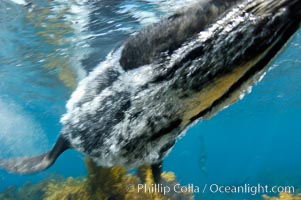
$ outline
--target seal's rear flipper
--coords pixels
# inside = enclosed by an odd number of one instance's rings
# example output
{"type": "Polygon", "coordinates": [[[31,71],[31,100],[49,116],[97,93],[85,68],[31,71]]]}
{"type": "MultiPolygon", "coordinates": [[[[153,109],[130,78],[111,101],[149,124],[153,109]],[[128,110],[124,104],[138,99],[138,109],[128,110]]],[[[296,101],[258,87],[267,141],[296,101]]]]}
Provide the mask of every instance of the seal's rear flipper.
{"type": "Polygon", "coordinates": [[[151,167],[153,175],[154,182],[155,184],[159,184],[161,179],[162,167],[162,161],[156,164],[151,165],[151,167]]]}
{"type": "Polygon", "coordinates": [[[6,160],[1,160],[0,158],[0,168],[2,168],[8,171],[13,173],[24,174],[29,174],[38,172],[46,169],[50,167],[55,161],[60,154],[69,148],[69,144],[61,135],[52,149],[52,150],[46,153],[37,156],[31,157],[26,157],[14,158],[6,160]]]}

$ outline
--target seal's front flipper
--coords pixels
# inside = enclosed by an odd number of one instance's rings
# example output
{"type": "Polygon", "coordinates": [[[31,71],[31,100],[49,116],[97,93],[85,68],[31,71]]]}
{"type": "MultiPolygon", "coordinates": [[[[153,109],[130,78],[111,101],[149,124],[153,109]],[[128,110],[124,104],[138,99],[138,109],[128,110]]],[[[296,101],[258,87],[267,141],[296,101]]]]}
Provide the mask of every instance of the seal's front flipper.
{"type": "Polygon", "coordinates": [[[37,156],[31,157],[26,157],[14,158],[6,160],[1,160],[0,158],[0,168],[2,168],[8,171],[13,173],[24,174],[29,174],[41,171],[46,169],[50,167],[55,161],[60,154],[69,148],[69,144],[64,138],[60,136],[52,150],[46,153],[37,156]]]}
{"type": "Polygon", "coordinates": [[[154,181],[157,185],[159,183],[161,179],[162,167],[162,162],[159,163],[151,165],[153,176],[154,181]]]}

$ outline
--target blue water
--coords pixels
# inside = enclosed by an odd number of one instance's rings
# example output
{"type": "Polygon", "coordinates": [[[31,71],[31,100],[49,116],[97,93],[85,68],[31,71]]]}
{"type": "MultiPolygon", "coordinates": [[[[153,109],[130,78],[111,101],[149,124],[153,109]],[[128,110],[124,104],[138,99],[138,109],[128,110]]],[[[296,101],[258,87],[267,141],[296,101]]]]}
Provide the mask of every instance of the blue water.
{"type": "MultiPolygon", "coordinates": [[[[6,0],[1,0],[0,6],[0,159],[15,156],[32,155],[46,151],[54,144],[61,128],[59,121],[61,116],[65,111],[65,104],[78,82],[101,61],[113,49],[119,46],[126,37],[148,24],[158,21],[160,16],[172,13],[175,9],[192,0],[167,2],[158,0],[141,1],[137,0],[121,1],[82,1],[81,5],[68,1],[33,1],[35,7],[28,8],[6,0]]],[[[299,31],[292,40],[285,51],[272,63],[264,79],[252,88],[252,92],[236,103],[210,119],[202,121],[191,127],[179,141],[164,162],[164,170],[173,171],[181,184],[193,184],[201,188],[205,185],[215,184],[232,186],[246,184],[290,185],[301,188],[300,156],[301,136],[300,116],[301,110],[301,56],[301,32],[299,31]]],[[[82,154],[74,151],[66,151],[49,170],[35,175],[18,176],[0,170],[0,191],[11,185],[22,186],[26,181],[37,182],[55,173],[65,176],[85,176],[86,172],[82,154]]],[[[260,197],[247,194],[213,194],[201,192],[194,197],[198,199],[261,199],[260,197]]]]}

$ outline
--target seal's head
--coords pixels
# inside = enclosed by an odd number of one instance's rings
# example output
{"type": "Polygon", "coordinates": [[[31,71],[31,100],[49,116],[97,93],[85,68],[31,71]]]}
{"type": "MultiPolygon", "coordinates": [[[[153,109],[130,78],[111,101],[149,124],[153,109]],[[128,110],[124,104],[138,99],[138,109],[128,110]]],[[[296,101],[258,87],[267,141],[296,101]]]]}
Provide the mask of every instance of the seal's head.
{"type": "Polygon", "coordinates": [[[122,47],[114,52],[81,82],[69,101],[67,105],[67,112],[61,120],[63,127],[58,142],[50,152],[36,157],[5,160],[0,160],[0,166],[10,171],[18,173],[30,173],[42,170],[50,166],[63,151],[71,147],[89,155],[100,165],[106,166],[121,165],[129,167],[135,167],[145,164],[159,163],[169,151],[180,134],[191,124],[198,119],[210,116],[226,106],[236,101],[244,90],[255,82],[263,73],[266,67],[285,45],[289,39],[299,27],[301,19],[301,0],[247,0],[243,2],[212,0],[198,3],[189,8],[146,28],[128,39],[122,47]]]}

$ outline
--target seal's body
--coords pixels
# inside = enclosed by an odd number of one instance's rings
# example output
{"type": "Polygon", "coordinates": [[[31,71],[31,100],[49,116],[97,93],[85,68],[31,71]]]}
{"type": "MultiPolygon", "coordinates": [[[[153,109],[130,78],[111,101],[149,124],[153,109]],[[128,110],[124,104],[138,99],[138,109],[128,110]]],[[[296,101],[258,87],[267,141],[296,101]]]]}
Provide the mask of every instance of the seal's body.
{"type": "Polygon", "coordinates": [[[213,0],[199,3],[162,21],[145,29],[128,39],[122,47],[108,55],[107,59],[84,79],[73,94],[67,105],[67,112],[62,119],[63,128],[57,143],[50,152],[36,157],[5,160],[0,161],[0,166],[10,171],[20,173],[30,173],[42,170],[50,166],[63,151],[69,148],[74,148],[92,157],[100,166],[109,166],[120,165],[131,168],[146,164],[155,164],[160,162],[172,147],[180,134],[191,124],[198,119],[209,117],[221,109],[237,100],[243,92],[247,88],[260,78],[269,62],[273,59],[299,27],[301,18],[301,0],[285,0],[226,1],[213,0]]]}

